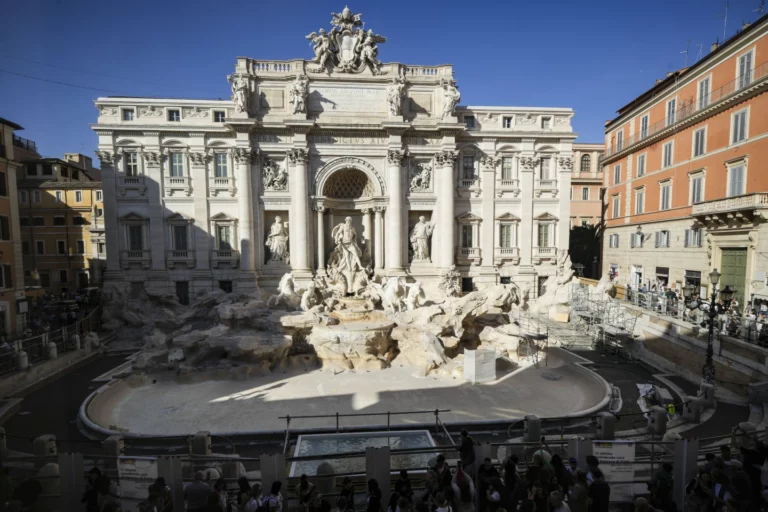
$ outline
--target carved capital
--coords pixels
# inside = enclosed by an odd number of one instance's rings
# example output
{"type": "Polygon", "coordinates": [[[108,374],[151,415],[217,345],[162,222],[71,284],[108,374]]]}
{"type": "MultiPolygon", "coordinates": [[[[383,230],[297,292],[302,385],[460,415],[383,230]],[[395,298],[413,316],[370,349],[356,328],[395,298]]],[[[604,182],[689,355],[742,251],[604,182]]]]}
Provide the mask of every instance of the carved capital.
{"type": "Polygon", "coordinates": [[[534,170],[538,166],[539,162],[539,158],[527,157],[521,157],[519,161],[520,165],[526,170],[534,170]]]}
{"type": "Polygon", "coordinates": [[[257,151],[253,150],[249,148],[230,148],[230,154],[235,164],[248,164],[252,163],[254,159],[257,155],[257,151]]]}
{"type": "Polygon", "coordinates": [[[387,158],[388,158],[388,163],[396,165],[401,166],[405,156],[405,152],[401,150],[389,150],[387,158]]]}
{"type": "Polygon", "coordinates": [[[150,151],[143,151],[141,153],[146,165],[149,167],[154,167],[159,166],[164,155],[158,152],[150,151]]]}
{"type": "Polygon", "coordinates": [[[457,158],[457,152],[453,151],[443,151],[435,155],[436,162],[438,166],[453,166],[457,158]]]}
{"type": "Polygon", "coordinates": [[[365,208],[360,211],[365,215],[367,215],[371,213],[372,212],[372,208],[365,208]]]}
{"type": "Polygon", "coordinates": [[[102,164],[106,164],[111,165],[116,164],[119,159],[119,154],[111,151],[96,151],[95,154],[97,158],[99,158],[102,164]]]}
{"type": "Polygon", "coordinates": [[[316,205],[315,204],[314,209],[317,213],[322,214],[326,211],[326,207],[325,207],[321,205],[316,205]]]}
{"type": "Polygon", "coordinates": [[[382,214],[386,212],[386,207],[384,206],[375,206],[372,210],[376,213],[382,214]]]}
{"type": "Polygon", "coordinates": [[[564,169],[571,170],[572,170],[573,166],[573,162],[572,158],[571,158],[564,157],[559,159],[559,166],[564,169]]]}
{"type": "Polygon", "coordinates": [[[294,165],[303,164],[307,162],[308,158],[308,154],[305,149],[297,148],[298,149],[293,149],[289,151],[287,155],[289,159],[291,164],[294,165]]]}
{"type": "Polygon", "coordinates": [[[209,155],[204,152],[189,152],[188,156],[192,165],[197,166],[204,166],[209,159],[209,155]]]}
{"type": "Polygon", "coordinates": [[[480,164],[488,170],[494,170],[501,161],[500,157],[488,155],[485,155],[480,158],[480,164]]]}

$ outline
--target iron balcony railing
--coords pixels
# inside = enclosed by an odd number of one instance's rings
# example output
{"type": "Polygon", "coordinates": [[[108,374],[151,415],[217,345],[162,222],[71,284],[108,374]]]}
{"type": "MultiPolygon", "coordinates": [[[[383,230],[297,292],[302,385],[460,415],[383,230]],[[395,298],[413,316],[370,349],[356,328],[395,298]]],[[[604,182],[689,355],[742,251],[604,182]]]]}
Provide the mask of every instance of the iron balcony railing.
{"type": "Polygon", "coordinates": [[[691,98],[684,102],[675,112],[674,116],[668,116],[644,128],[640,128],[635,134],[626,138],[620,143],[613,144],[606,149],[605,158],[610,157],[667,129],[676,126],[699,112],[712,107],[731,96],[754,84],[768,75],[768,61],[760,65],[704,96],[695,100],[691,98]]]}
{"type": "Polygon", "coordinates": [[[24,149],[31,152],[37,153],[36,142],[20,137],[14,134],[12,140],[14,146],[24,149]]]}

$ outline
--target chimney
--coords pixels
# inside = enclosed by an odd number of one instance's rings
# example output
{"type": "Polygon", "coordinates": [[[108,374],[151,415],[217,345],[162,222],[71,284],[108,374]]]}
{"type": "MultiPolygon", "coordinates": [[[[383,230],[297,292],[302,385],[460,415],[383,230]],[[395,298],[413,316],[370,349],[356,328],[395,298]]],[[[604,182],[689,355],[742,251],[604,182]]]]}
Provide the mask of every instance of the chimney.
{"type": "Polygon", "coordinates": [[[657,85],[663,81],[663,79],[656,79],[655,81],[655,85],[657,85]]]}
{"type": "Polygon", "coordinates": [[[714,52],[719,46],[719,41],[713,42],[710,48],[710,52],[714,52]]]}

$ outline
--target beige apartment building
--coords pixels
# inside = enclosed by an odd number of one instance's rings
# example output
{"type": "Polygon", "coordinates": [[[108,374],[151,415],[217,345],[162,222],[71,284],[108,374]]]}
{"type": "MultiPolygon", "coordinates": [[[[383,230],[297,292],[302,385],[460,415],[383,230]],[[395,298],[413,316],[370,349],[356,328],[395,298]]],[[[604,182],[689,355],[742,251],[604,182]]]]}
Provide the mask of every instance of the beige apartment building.
{"type": "Polygon", "coordinates": [[[571,210],[570,217],[572,227],[578,226],[597,225],[601,222],[602,199],[601,195],[603,178],[602,163],[604,148],[604,143],[573,143],[573,169],[571,177],[571,210]]]}

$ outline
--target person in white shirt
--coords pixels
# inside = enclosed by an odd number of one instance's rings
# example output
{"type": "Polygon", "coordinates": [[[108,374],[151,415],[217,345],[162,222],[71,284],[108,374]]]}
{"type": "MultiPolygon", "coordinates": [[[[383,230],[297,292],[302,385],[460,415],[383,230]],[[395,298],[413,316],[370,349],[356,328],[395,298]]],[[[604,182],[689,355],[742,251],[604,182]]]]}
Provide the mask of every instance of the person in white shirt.
{"type": "Polygon", "coordinates": [[[263,499],[261,487],[261,484],[255,483],[251,489],[251,496],[244,508],[244,512],[256,512],[261,507],[263,503],[263,499]]]}
{"type": "Polygon", "coordinates": [[[550,510],[553,512],[570,512],[569,506],[565,503],[564,503],[561,495],[559,491],[552,491],[549,496],[550,506],[550,510]]]}

